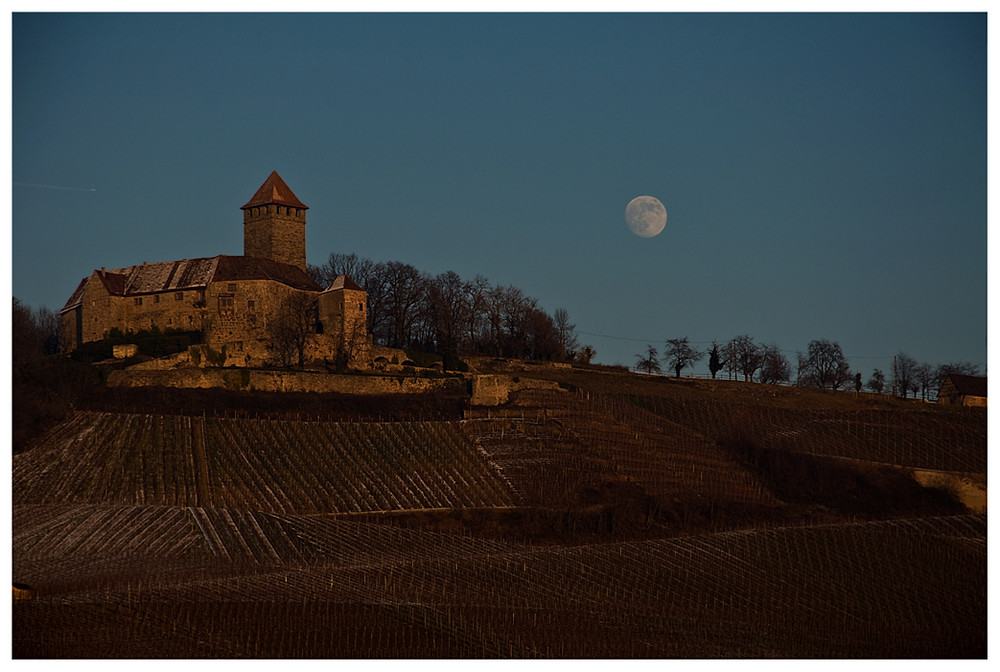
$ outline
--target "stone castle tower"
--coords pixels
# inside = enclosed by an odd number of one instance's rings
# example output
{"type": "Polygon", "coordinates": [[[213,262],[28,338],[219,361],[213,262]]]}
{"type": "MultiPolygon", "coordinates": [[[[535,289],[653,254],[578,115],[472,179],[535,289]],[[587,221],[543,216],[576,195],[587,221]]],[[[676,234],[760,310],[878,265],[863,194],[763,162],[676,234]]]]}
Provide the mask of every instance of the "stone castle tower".
{"type": "Polygon", "coordinates": [[[244,256],[263,258],[294,265],[306,271],[305,212],[308,208],[298,199],[276,172],[272,172],[248,203],[242,206],[244,217],[244,256]]]}

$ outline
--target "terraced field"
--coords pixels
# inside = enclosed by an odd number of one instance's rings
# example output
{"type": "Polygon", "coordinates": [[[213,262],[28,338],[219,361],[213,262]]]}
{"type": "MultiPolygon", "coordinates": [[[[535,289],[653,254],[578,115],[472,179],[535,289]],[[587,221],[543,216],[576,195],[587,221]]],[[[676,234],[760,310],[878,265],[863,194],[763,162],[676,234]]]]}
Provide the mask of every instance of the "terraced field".
{"type": "Polygon", "coordinates": [[[845,464],[874,464],[905,476],[909,467],[974,472],[985,464],[985,415],[832,404],[721,398],[715,408],[698,389],[623,379],[619,393],[575,377],[570,392],[524,391],[503,409],[470,409],[466,421],[320,422],[96,411],[77,413],[13,461],[13,580],[31,587],[34,597],[13,603],[13,653],[16,658],[327,658],[982,657],[986,655],[986,514],[971,514],[944,492],[872,477],[866,465],[849,474],[861,488],[883,489],[893,508],[855,509],[836,499],[793,499],[774,485],[775,453],[845,464]]]}

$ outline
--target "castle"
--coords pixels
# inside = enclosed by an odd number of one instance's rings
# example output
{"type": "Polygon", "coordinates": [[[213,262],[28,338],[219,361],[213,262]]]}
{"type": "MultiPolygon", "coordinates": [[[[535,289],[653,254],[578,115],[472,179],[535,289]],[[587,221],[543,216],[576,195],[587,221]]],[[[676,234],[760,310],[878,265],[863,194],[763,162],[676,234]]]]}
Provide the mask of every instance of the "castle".
{"type": "Polygon", "coordinates": [[[60,312],[62,352],[71,352],[84,343],[105,339],[114,328],[124,333],[153,329],[201,330],[206,345],[225,353],[226,365],[255,366],[278,360],[279,334],[291,331],[306,360],[336,361],[356,369],[371,365],[371,338],[367,331],[366,293],[348,277],[340,276],[328,288],[321,288],[306,274],[305,215],[307,208],[274,171],[242,208],[244,225],[244,255],[191,259],[137,265],[118,269],[99,269],[83,279],[60,312]]]}

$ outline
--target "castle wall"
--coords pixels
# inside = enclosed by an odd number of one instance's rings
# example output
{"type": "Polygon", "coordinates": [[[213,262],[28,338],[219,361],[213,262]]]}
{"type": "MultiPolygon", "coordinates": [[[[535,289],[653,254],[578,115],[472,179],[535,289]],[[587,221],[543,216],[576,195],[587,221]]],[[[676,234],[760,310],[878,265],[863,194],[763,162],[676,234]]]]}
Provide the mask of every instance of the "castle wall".
{"type": "Polygon", "coordinates": [[[138,331],[156,328],[163,330],[175,329],[186,330],[200,330],[204,328],[205,310],[204,291],[199,289],[153,293],[137,296],[111,297],[119,307],[119,311],[122,316],[121,324],[117,325],[123,331],[138,331]]]}

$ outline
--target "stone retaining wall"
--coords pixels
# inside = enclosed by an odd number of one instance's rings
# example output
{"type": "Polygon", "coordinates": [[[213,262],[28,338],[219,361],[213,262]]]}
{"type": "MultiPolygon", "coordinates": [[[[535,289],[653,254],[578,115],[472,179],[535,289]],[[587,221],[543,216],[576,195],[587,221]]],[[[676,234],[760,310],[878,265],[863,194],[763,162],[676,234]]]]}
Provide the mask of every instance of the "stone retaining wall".
{"type": "Polygon", "coordinates": [[[436,390],[465,390],[466,380],[459,378],[432,378],[392,376],[346,375],[309,372],[268,371],[232,368],[222,369],[201,369],[139,370],[112,371],[107,381],[110,386],[127,387],[158,386],[182,388],[211,388],[216,387],[252,391],[269,391],[288,392],[293,391],[342,393],[363,395],[386,394],[411,394],[428,392],[436,390]]]}

